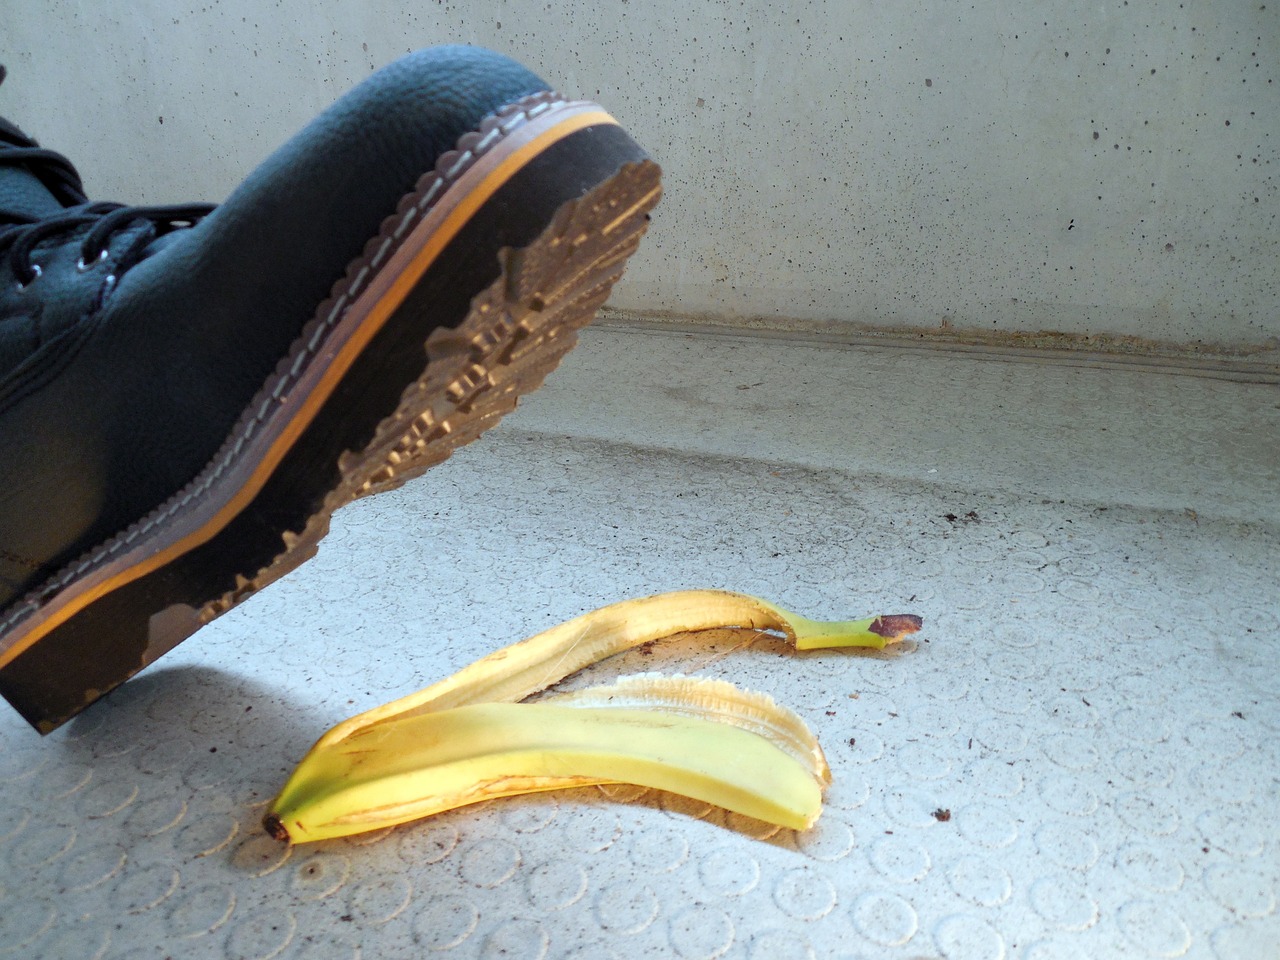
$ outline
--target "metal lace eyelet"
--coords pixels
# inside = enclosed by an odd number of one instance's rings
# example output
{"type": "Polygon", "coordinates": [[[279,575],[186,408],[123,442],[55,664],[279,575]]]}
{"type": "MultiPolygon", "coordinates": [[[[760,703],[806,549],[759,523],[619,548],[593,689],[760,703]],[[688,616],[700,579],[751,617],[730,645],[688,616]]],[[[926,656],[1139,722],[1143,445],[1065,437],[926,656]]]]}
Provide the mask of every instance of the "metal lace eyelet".
{"type": "Polygon", "coordinates": [[[39,264],[30,263],[31,275],[27,281],[17,281],[16,288],[18,292],[25,290],[34,280],[40,277],[43,272],[39,264]]]}
{"type": "Polygon", "coordinates": [[[104,262],[108,257],[108,252],[105,248],[100,251],[98,255],[89,262],[86,262],[83,256],[79,259],[76,265],[77,270],[82,273],[90,270],[99,263],[104,262]]]}

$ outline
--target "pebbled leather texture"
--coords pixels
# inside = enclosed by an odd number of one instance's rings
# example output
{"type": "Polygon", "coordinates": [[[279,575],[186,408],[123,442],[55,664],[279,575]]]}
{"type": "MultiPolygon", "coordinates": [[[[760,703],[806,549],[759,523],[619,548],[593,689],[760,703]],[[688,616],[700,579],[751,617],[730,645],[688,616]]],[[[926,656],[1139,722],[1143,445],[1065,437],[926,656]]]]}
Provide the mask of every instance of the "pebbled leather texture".
{"type": "Polygon", "coordinates": [[[242,411],[351,261],[420,176],[465,133],[498,108],[548,86],[522,66],[496,53],[472,47],[442,47],[410,54],[362,82],[263,163],[219,208],[194,227],[166,237],[161,249],[112,282],[110,260],[78,273],[78,244],[36,252],[44,273],[18,295],[9,276],[0,317],[39,318],[51,331],[0,385],[0,608],[94,545],[112,536],[178,491],[205,466],[242,411]]]}

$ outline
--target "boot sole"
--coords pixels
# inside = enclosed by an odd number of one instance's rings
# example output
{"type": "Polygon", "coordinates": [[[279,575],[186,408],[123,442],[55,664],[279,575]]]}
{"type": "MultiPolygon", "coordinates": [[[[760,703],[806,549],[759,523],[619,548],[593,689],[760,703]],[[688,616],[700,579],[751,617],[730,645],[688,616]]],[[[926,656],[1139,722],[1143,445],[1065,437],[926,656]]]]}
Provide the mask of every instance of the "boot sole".
{"type": "Polygon", "coordinates": [[[489,428],[552,371],[605,300],[637,246],[661,192],[659,169],[608,115],[595,105],[537,95],[499,113],[458,143],[403,201],[347,272],[246,411],[215,459],[190,485],[144,519],[77,561],[0,619],[0,692],[40,733],[50,732],[215,618],[314,555],[336,509],[358,498],[399,487],[489,428]]]}

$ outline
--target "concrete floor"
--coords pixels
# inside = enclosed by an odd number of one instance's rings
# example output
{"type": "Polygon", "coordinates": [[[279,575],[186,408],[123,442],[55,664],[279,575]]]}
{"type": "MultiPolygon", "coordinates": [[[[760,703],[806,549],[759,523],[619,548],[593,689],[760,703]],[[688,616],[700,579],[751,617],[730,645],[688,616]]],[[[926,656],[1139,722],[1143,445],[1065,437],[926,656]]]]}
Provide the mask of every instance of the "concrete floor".
{"type": "Polygon", "coordinates": [[[1023,960],[1124,957],[1263,958],[1280,956],[1280,845],[1273,815],[1280,792],[1280,390],[1273,375],[1107,359],[959,352],[892,344],[852,344],[616,325],[594,328],[547,385],[493,433],[407,488],[346,508],[316,559],[215,623],[68,727],[41,741],[12,714],[0,718],[0,958],[664,957],[1023,960]],[[615,786],[499,801],[362,838],[285,848],[260,833],[262,809],[311,742],[335,721],[425,685],[485,652],[595,607],[640,594],[701,585],[754,592],[814,617],[919,612],[926,628],[895,654],[792,653],[773,641],[682,640],[602,666],[599,673],[689,669],[769,692],[805,716],[827,748],[835,779],[819,826],[798,835],[678,799],[615,786]]]}

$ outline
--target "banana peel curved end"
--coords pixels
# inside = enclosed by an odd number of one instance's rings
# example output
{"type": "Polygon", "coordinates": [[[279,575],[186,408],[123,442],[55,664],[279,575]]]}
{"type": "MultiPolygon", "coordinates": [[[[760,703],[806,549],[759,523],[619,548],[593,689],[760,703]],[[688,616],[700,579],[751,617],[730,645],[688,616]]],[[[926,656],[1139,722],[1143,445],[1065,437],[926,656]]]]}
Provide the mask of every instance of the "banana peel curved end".
{"type": "Polygon", "coordinates": [[[263,817],[262,824],[266,833],[275,839],[281,842],[291,843],[293,839],[281,817],[272,809],[263,817]]]}

